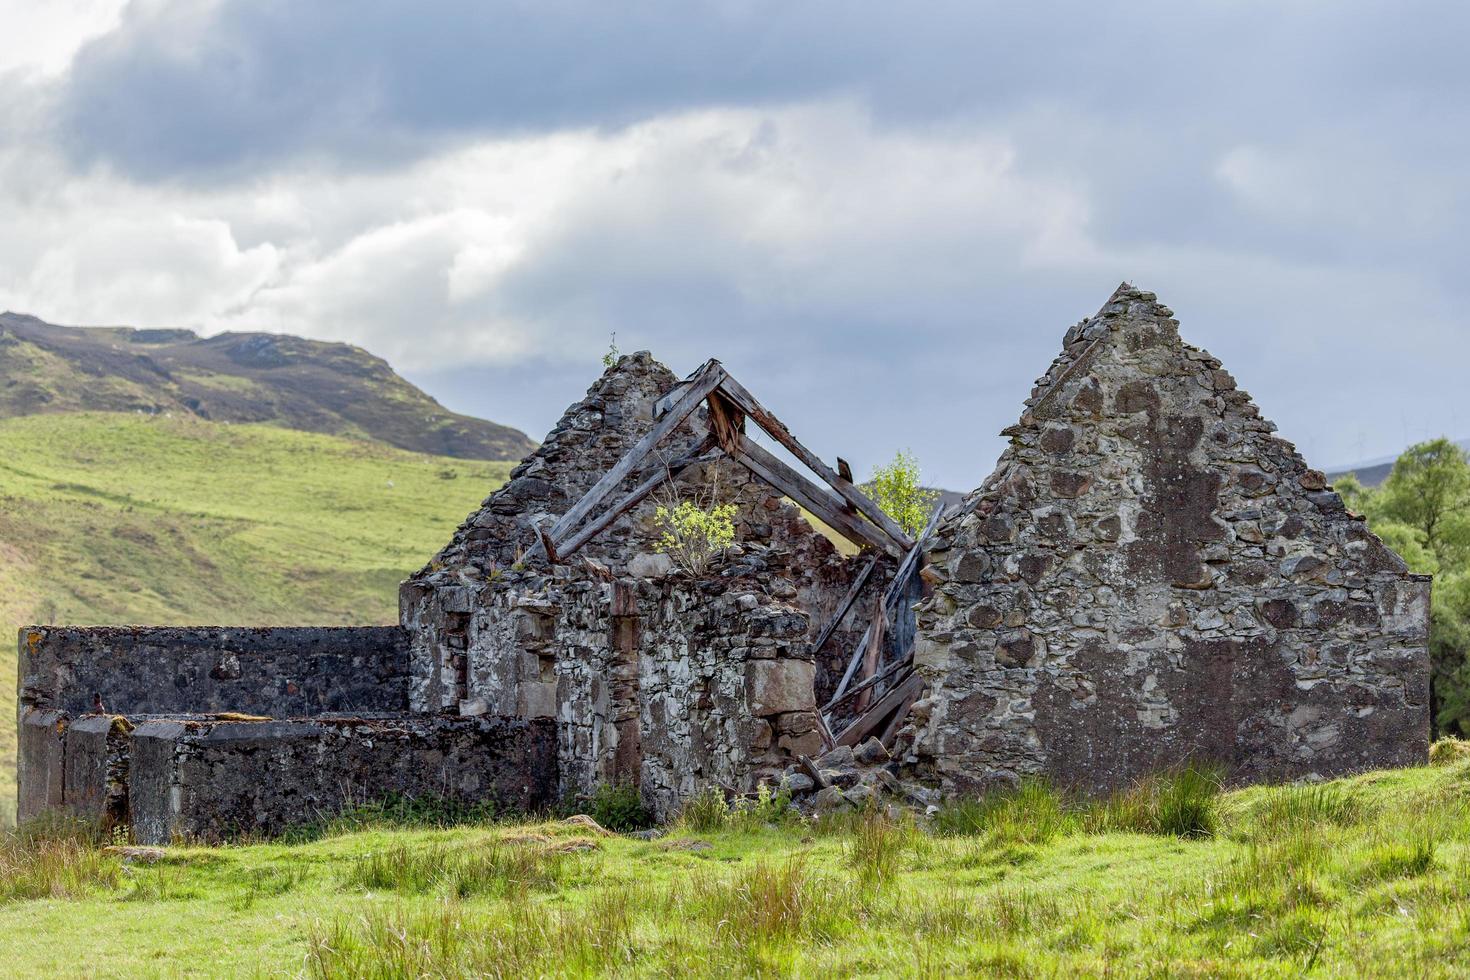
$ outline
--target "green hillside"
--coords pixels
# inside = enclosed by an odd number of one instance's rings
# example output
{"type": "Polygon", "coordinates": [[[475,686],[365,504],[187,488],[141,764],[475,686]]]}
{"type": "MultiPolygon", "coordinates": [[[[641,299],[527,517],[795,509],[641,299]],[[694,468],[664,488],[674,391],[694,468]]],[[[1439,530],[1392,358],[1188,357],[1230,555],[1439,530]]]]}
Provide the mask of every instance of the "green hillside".
{"type": "Polygon", "coordinates": [[[14,811],[15,629],[28,623],[268,624],[373,624],[395,620],[397,583],[447,540],[453,529],[507,474],[512,465],[415,454],[368,442],[256,425],[215,424],[187,416],[73,413],[0,419],[0,760],[0,817],[14,811]]]}
{"type": "Polygon", "coordinates": [[[376,440],[402,449],[469,459],[514,460],[524,457],[534,445],[524,433],[503,425],[450,412],[423,391],[399,376],[386,361],[356,346],[279,334],[225,333],[205,338],[187,330],[57,326],[27,315],[0,312],[0,417],[83,411],[173,413],[236,423],[267,422],[292,429],[376,440]]]}

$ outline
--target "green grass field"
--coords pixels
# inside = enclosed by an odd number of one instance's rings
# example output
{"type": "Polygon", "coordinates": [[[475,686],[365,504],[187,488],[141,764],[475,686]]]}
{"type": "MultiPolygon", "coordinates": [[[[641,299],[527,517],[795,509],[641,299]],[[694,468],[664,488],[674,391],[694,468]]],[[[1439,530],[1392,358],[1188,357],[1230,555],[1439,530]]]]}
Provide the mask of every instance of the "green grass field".
{"type": "Polygon", "coordinates": [[[420,455],[365,442],[264,426],[209,423],[192,418],[99,413],[34,416],[0,420],[0,761],[0,824],[14,811],[15,629],[31,622],[70,624],[369,624],[395,621],[397,583],[447,541],[454,528],[507,474],[512,465],[420,455]]]}
{"type": "Polygon", "coordinates": [[[657,841],[605,836],[565,823],[467,825],[444,830],[352,826],[307,843],[171,849],[156,865],[125,864],[84,844],[12,839],[0,849],[0,922],[10,975],[411,977],[612,975],[781,976],[1464,976],[1470,962],[1470,761],[1369,775],[1332,783],[1191,797],[1189,821],[1149,833],[1123,832],[1112,808],[1069,808],[1044,788],[944,814],[936,829],[876,817],[767,826],[747,817],[679,826],[657,841]]]}

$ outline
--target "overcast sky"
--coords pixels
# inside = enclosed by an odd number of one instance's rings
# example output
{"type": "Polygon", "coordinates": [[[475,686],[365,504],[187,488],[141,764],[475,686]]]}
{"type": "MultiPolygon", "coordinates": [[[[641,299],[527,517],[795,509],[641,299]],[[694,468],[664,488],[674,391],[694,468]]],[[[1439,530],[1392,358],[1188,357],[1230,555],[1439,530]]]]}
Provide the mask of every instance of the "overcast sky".
{"type": "Polygon", "coordinates": [[[1217,354],[1316,466],[1382,456],[1429,435],[1470,436],[1464,372],[1470,350],[1470,58],[1470,7],[1458,2],[976,3],[480,0],[398,3],[357,0],[0,0],[0,306],[57,322],[279,331],[358,344],[384,357],[451,408],[514,424],[537,439],[594,378],[612,332],[623,352],[648,348],[682,374],[714,355],[822,454],[849,457],[861,475],[902,446],[917,452],[932,483],[968,490],[992,468],[1006,427],[1071,323],[1095,311],[1123,278],[1153,290],[1177,312],[1186,339],[1217,354]]]}

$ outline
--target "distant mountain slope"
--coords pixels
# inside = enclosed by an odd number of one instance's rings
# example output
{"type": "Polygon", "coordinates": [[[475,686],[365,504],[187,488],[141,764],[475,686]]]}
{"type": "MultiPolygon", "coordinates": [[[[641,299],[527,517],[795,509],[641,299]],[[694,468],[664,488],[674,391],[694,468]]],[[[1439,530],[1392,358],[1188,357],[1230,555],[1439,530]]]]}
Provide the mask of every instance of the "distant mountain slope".
{"type": "Polygon", "coordinates": [[[397,584],[448,540],[457,524],[505,479],[512,464],[411,454],[374,443],[255,425],[222,425],[179,414],[169,418],[125,414],[71,413],[0,419],[0,826],[13,811],[14,789],[16,629],[30,623],[265,624],[376,624],[396,621],[397,584]]]}
{"type": "MultiPolygon", "coordinates": [[[[1397,457],[1390,458],[1371,461],[1355,466],[1340,468],[1328,474],[1331,480],[1350,474],[1356,475],[1360,482],[1366,487],[1379,487],[1391,473],[1397,457]]],[[[1457,443],[1462,448],[1470,452],[1470,440],[1463,440],[1457,443]]]]}
{"type": "Polygon", "coordinates": [[[216,421],[274,424],[305,431],[374,439],[402,449],[470,459],[520,460],[535,444],[519,430],[447,411],[428,395],[396,374],[384,360],[353,346],[267,333],[226,333],[204,339],[187,330],[146,330],[123,327],[80,328],[51,325],[31,316],[0,313],[0,418],[69,411],[177,411],[216,421]]]}

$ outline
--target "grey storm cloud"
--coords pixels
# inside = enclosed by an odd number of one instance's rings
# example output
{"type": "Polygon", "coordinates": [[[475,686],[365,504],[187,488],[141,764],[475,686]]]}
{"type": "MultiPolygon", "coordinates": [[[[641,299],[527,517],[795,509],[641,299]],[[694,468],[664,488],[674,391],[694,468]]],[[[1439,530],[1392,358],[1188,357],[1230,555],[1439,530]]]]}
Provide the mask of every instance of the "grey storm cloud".
{"type": "Polygon", "coordinates": [[[62,138],[81,161],[104,160],[139,176],[173,176],[300,157],[363,159],[421,153],[456,135],[538,131],[570,126],[615,126],[666,111],[704,105],[749,105],[844,93],[861,99],[878,117],[898,123],[1054,109],[1106,121],[1142,173],[1156,174],[1180,147],[1148,142],[1150,125],[1171,120],[1184,144],[1219,141],[1242,129],[1264,139],[1286,138],[1345,114],[1388,124],[1398,113],[1436,113],[1448,124],[1467,119],[1466,74],[1455,69],[1469,16],[1456,5],[1240,2],[1093,4],[751,0],[747,2],[506,0],[383,3],[228,0],[209,3],[135,3],[119,28],[82,49],[66,81],[56,117],[62,138]]]}
{"type": "Polygon", "coordinates": [[[716,353],[826,452],[841,450],[863,467],[908,444],[952,487],[974,486],[1067,325],[1094,310],[1122,278],[1155,290],[1178,311],[1187,337],[1217,353],[1318,464],[1389,452],[1415,437],[1470,434],[1455,393],[1470,346],[1463,258],[1470,250],[1470,72],[1462,55],[1470,8],[1460,3],[1264,2],[1017,3],[727,0],[345,2],[132,0],[117,27],[81,47],[66,72],[0,92],[0,305],[55,303],[94,323],[131,317],[213,327],[285,329],[358,342],[387,356],[452,406],[541,432],[583,386],[612,330],[625,350],[648,347],[683,370],[716,353]],[[17,140],[45,145],[35,163],[6,162],[17,140]]]}

